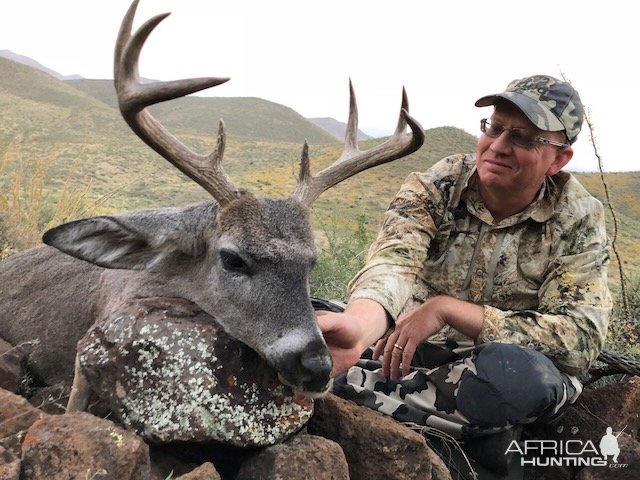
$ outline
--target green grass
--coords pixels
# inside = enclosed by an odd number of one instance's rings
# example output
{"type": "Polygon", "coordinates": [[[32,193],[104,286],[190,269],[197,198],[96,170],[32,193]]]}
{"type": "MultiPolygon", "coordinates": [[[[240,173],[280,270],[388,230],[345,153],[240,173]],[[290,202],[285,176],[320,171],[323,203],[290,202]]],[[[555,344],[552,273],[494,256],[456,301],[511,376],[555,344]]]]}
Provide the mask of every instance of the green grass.
{"type": "Polygon", "coordinates": [[[362,214],[358,214],[354,229],[345,229],[337,226],[338,222],[336,216],[315,219],[315,224],[321,233],[320,246],[320,254],[318,262],[311,275],[310,283],[312,296],[327,299],[346,301],[348,298],[347,285],[356,272],[364,266],[368,247],[374,237],[367,228],[366,224],[367,218],[362,214]]]}

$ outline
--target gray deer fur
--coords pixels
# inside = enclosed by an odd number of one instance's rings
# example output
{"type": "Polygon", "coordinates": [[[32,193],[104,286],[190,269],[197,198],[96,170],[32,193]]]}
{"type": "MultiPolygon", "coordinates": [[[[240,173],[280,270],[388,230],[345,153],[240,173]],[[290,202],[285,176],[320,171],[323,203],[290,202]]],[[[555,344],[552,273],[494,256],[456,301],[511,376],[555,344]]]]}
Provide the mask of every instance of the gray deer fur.
{"type": "Polygon", "coordinates": [[[40,340],[28,359],[31,370],[49,385],[72,378],[77,342],[95,321],[104,318],[126,299],[148,297],[182,297],[192,301],[217,320],[229,334],[254,349],[278,372],[282,382],[310,396],[325,392],[330,382],[332,360],[317,324],[309,297],[308,278],[317,256],[308,214],[311,204],[324,190],[365,169],[400,158],[419,149],[424,140],[424,131],[409,115],[405,92],[396,133],[384,143],[361,153],[356,147],[357,111],[352,88],[349,122],[343,155],[330,167],[311,176],[306,145],[303,149],[299,182],[294,194],[288,199],[265,199],[237,190],[225,176],[221,166],[225,138],[222,122],[215,151],[209,156],[199,156],[177,141],[147,111],[144,107],[221,83],[227,79],[201,79],[141,84],[137,70],[137,59],[146,37],[166,15],[155,16],[131,36],[131,27],[137,4],[135,0],[125,16],[116,47],[115,81],[121,112],[133,130],[149,146],[210,192],[215,200],[185,207],[138,211],[119,215],[95,217],[67,223],[47,231],[42,240],[49,245],[23,252],[0,262],[0,336],[14,345],[40,340]]]}

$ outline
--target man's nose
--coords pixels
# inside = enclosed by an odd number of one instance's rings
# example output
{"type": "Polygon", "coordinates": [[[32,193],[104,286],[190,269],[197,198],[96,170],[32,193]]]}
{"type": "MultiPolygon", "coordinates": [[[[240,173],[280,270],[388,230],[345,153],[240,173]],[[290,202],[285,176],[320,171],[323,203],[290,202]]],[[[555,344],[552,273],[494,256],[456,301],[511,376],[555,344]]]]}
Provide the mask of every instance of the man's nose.
{"type": "Polygon", "coordinates": [[[490,146],[491,150],[495,152],[500,152],[511,151],[513,146],[511,141],[509,137],[509,130],[505,130],[496,138],[492,139],[492,142],[490,146]]]}

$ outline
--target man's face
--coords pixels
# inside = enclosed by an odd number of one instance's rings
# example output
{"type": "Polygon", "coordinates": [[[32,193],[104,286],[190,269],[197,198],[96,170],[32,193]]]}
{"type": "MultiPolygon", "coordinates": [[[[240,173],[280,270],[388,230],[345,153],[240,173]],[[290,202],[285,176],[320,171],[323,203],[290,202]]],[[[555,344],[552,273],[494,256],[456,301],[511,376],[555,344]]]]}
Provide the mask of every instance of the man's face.
{"type": "MultiPolygon", "coordinates": [[[[532,197],[541,187],[546,176],[551,176],[558,172],[571,158],[573,151],[570,147],[562,149],[551,145],[537,144],[534,148],[528,149],[514,145],[510,141],[508,132],[503,132],[499,137],[493,138],[485,134],[481,135],[477,143],[476,160],[480,184],[482,189],[502,194],[513,192],[515,196],[520,197],[524,194],[532,197]]],[[[536,128],[521,111],[514,106],[499,104],[495,109],[489,120],[493,125],[500,125],[508,129],[513,128],[526,129],[532,133],[536,132],[543,137],[561,142],[566,142],[561,132],[543,132],[536,128]]]]}

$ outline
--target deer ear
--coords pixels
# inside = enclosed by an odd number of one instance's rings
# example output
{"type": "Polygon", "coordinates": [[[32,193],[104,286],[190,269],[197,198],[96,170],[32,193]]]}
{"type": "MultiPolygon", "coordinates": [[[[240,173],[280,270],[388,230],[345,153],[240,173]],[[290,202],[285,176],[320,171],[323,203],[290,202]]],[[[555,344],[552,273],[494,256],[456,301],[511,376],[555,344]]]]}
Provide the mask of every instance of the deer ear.
{"type": "Polygon", "coordinates": [[[191,229],[188,235],[184,235],[185,219],[176,209],[168,209],[117,216],[101,216],[67,223],[46,231],[43,237],[43,242],[69,255],[105,268],[141,270],[151,268],[160,260],[170,255],[180,254],[192,257],[202,255],[206,250],[206,242],[203,235],[197,233],[198,229],[191,229]]]}

